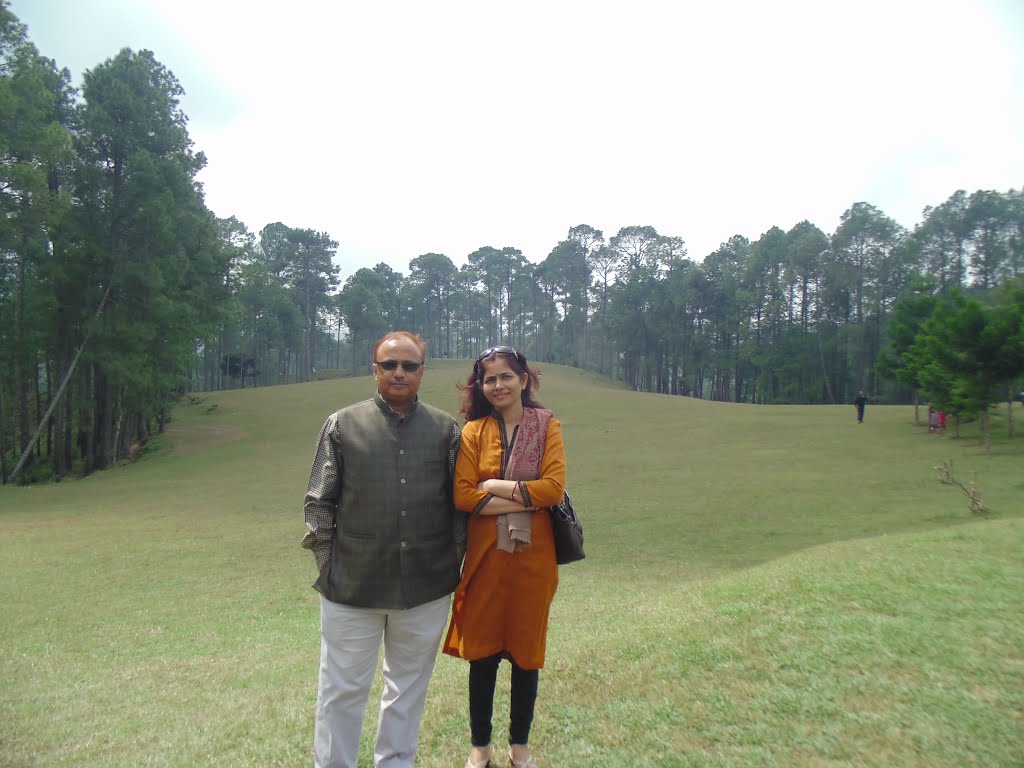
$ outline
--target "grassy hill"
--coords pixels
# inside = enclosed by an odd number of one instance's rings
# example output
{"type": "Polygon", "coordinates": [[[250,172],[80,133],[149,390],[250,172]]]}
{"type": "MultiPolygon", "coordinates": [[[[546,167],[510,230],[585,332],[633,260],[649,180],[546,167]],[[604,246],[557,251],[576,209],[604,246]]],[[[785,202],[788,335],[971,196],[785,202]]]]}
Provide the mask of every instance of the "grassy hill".
{"type": "MultiPolygon", "coordinates": [[[[543,365],[540,399],[559,414],[566,433],[570,489],[585,524],[588,560],[562,569],[532,740],[542,766],[1017,766],[1024,760],[1024,440],[998,436],[991,457],[981,453],[970,425],[959,442],[914,426],[912,407],[868,407],[864,425],[857,425],[852,406],[748,406],[634,393],[575,369],[543,365]],[[974,516],[961,489],[938,482],[934,466],[950,458],[965,483],[975,473],[990,515],[974,516]]],[[[0,489],[0,607],[0,766],[309,766],[319,640],[313,557],[297,545],[303,532],[301,504],[315,437],[328,412],[373,394],[370,378],[200,395],[179,405],[166,435],[135,464],[78,481],[43,487],[0,489]]],[[[441,656],[428,698],[418,766],[461,766],[468,746],[465,662],[441,656]]],[[[420,396],[455,412],[455,386],[468,372],[467,362],[431,361],[420,396]]],[[[496,704],[496,735],[507,717],[507,672],[503,671],[496,704]]],[[[371,738],[365,738],[362,764],[370,765],[371,738]]],[[[365,731],[372,737],[375,708],[372,702],[365,731]]]]}

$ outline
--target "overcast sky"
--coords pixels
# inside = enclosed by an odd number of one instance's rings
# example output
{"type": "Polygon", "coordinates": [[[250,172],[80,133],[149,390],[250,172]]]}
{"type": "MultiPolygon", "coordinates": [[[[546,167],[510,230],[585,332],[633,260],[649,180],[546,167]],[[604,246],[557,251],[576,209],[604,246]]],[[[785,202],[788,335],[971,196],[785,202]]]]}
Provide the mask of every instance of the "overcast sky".
{"type": "Polygon", "coordinates": [[[479,246],[518,247],[531,261],[541,261],[573,225],[590,224],[610,238],[622,226],[647,225],[686,241],[690,257],[699,260],[736,233],[755,240],[772,225],[787,229],[806,218],[830,234],[854,201],[869,201],[909,229],[920,221],[923,207],[941,203],[958,189],[1007,189],[1024,187],[1024,2],[1017,0],[706,1],[520,2],[246,2],[226,0],[13,0],[11,6],[42,53],[70,69],[74,78],[127,47],[151,50],[182,82],[191,138],[209,160],[201,176],[209,206],[219,217],[236,216],[255,232],[270,222],[325,231],[338,241],[342,277],[383,260],[405,274],[410,260],[423,253],[442,252],[459,265],[479,246]]]}

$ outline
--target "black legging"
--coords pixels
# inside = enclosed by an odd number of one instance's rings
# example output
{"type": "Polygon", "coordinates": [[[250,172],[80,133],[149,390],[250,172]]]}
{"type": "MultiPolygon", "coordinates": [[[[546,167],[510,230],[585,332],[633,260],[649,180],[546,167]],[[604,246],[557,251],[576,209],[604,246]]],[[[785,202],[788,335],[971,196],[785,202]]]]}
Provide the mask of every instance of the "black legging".
{"type": "MultiPolygon", "coordinates": [[[[503,655],[499,653],[470,663],[469,694],[470,723],[472,746],[484,747],[491,743],[493,706],[497,671],[503,655]]],[[[509,744],[527,744],[534,714],[534,708],[538,692],[539,670],[524,670],[512,659],[509,744]]]]}

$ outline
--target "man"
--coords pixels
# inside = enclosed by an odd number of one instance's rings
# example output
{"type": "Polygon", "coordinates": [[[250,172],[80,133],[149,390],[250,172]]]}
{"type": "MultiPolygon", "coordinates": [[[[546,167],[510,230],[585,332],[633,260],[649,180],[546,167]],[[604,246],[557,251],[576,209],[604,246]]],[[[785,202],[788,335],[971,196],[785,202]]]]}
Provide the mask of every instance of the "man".
{"type": "Polygon", "coordinates": [[[857,419],[858,423],[863,423],[865,407],[868,400],[863,390],[860,390],[854,402],[857,413],[857,419]]]}
{"type": "Polygon", "coordinates": [[[459,579],[460,561],[465,542],[465,515],[455,512],[451,499],[452,475],[460,431],[453,417],[420,401],[417,395],[424,373],[426,347],[420,336],[401,331],[386,333],[374,348],[373,371],[378,390],[374,398],[342,409],[328,418],[321,431],[304,503],[307,532],[301,543],[314,552],[320,575],[314,586],[321,594],[321,653],[313,757],[316,768],[355,768],[362,725],[382,639],[384,644],[383,687],[374,760],[377,768],[408,768],[413,765],[426,692],[450,606],[450,597],[459,579]]]}

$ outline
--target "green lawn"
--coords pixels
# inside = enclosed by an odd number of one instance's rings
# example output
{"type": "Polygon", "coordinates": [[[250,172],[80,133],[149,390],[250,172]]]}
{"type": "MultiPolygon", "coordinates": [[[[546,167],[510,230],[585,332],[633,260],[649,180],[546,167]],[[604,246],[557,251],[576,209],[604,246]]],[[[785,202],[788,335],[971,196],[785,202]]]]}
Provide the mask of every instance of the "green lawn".
{"type": "MultiPolygon", "coordinates": [[[[991,456],[977,448],[975,424],[965,426],[962,440],[940,438],[913,424],[913,408],[868,406],[865,424],[857,425],[853,407],[746,406],[629,392],[574,369],[544,365],[540,399],[560,416],[566,432],[570,491],[585,524],[588,560],[562,568],[532,741],[542,766],[1018,766],[1024,764],[1024,437],[1008,440],[1000,418],[991,456]],[[939,483],[934,467],[950,458],[965,483],[975,473],[990,515],[973,515],[960,488],[939,483]]],[[[313,555],[297,546],[303,531],[301,504],[316,432],[331,409],[372,395],[371,379],[347,379],[204,395],[177,408],[169,432],[137,463],[79,481],[41,487],[0,489],[0,766],[309,766],[319,641],[313,555]]],[[[441,656],[428,698],[418,766],[462,766],[468,746],[465,662],[441,656]]],[[[455,386],[469,368],[465,362],[432,361],[421,394],[427,401],[455,411],[455,386]]],[[[503,672],[497,699],[496,734],[507,715],[507,672],[503,672]]],[[[361,765],[369,765],[375,709],[371,702],[361,765]]]]}

